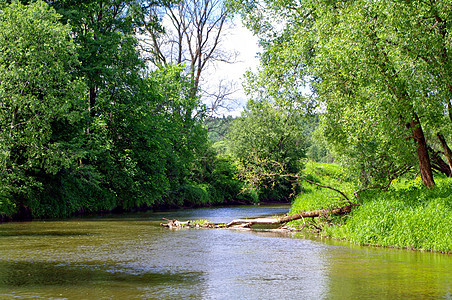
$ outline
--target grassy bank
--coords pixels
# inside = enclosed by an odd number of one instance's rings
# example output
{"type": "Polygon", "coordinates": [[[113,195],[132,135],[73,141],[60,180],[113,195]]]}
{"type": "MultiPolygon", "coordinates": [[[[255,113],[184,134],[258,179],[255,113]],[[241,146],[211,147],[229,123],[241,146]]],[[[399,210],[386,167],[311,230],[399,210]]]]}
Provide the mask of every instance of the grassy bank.
{"type": "MultiPolygon", "coordinates": [[[[370,190],[361,193],[360,202],[361,206],[354,209],[350,216],[340,216],[315,220],[315,225],[322,230],[322,234],[335,238],[348,240],[355,243],[361,244],[445,252],[452,253],[452,178],[436,178],[436,187],[429,189],[423,187],[419,179],[395,181],[388,191],[370,190]]],[[[293,203],[291,213],[341,205],[336,192],[303,184],[304,192],[297,197],[293,203]]],[[[317,182],[335,187],[345,192],[352,198],[354,186],[338,165],[316,164],[309,163],[306,167],[306,173],[317,182]]],[[[297,222],[302,225],[303,220],[297,222]]]]}

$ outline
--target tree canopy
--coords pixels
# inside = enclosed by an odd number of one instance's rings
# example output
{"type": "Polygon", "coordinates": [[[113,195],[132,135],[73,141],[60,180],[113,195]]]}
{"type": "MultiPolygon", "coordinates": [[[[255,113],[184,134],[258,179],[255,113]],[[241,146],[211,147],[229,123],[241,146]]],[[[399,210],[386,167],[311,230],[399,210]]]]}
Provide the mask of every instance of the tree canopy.
{"type": "Polygon", "coordinates": [[[434,185],[432,168],[450,175],[450,122],[451,93],[450,84],[451,61],[450,24],[446,21],[451,18],[452,6],[446,1],[395,1],[391,0],[373,1],[307,1],[300,3],[296,1],[272,1],[235,3],[248,24],[260,37],[264,50],[259,71],[253,78],[258,78],[267,93],[282,95],[295,95],[309,81],[313,96],[306,98],[305,107],[309,107],[313,99],[318,111],[322,116],[321,128],[329,146],[339,160],[347,164],[365,185],[386,182],[410,170],[419,170],[426,187],[434,185]],[[449,165],[437,154],[442,152],[449,165]]]}
{"type": "Polygon", "coordinates": [[[47,174],[53,175],[73,166],[82,153],[77,147],[80,138],[76,127],[82,116],[83,96],[84,85],[82,80],[76,76],[75,71],[79,64],[77,60],[76,47],[70,37],[70,27],[61,24],[55,11],[42,2],[37,2],[26,6],[16,2],[0,10],[0,123],[1,157],[0,194],[6,211],[13,210],[16,203],[21,203],[37,189],[43,188],[41,178],[47,174]]]}
{"type": "Polygon", "coordinates": [[[147,18],[150,8],[163,4],[138,1],[38,1],[23,5],[19,2],[3,3],[0,10],[0,126],[1,153],[0,190],[0,216],[10,216],[18,212],[21,216],[58,217],[81,213],[178,205],[205,205],[214,201],[220,202],[233,201],[243,187],[234,178],[235,171],[229,162],[219,159],[209,148],[203,115],[194,113],[202,108],[197,92],[193,93],[193,79],[184,73],[184,67],[170,64],[153,71],[146,68],[145,61],[138,49],[137,31],[142,27],[161,26],[152,19],[147,18]]]}
{"type": "Polygon", "coordinates": [[[287,180],[279,177],[281,175],[298,173],[301,169],[301,160],[305,155],[307,143],[304,130],[303,115],[296,107],[280,106],[270,101],[263,99],[259,101],[250,100],[241,116],[235,119],[230,128],[227,137],[227,149],[237,163],[241,176],[252,187],[265,193],[271,192],[278,194],[275,199],[288,197],[291,193],[291,183],[287,180]]]}

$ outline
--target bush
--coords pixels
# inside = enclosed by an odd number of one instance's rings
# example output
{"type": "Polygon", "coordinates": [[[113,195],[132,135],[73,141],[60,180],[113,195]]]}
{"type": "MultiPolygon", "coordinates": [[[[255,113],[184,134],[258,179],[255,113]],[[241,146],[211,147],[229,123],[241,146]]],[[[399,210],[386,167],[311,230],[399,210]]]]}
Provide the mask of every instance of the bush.
{"type": "Polygon", "coordinates": [[[189,183],[191,184],[185,184],[181,186],[178,194],[179,198],[176,204],[178,205],[195,206],[199,206],[208,204],[209,200],[209,194],[207,190],[207,185],[203,184],[189,183]]]}
{"type": "Polygon", "coordinates": [[[103,177],[92,168],[88,166],[70,171],[61,172],[55,176],[51,177],[47,176],[41,178],[42,184],[44,188],[36,188],[31,194],[25,205],[31,209],[34,218],[64,218],[79,213],[91,213],[111,210],[117,206],[116,198],[114,193],[102,185],[103,177]]]}

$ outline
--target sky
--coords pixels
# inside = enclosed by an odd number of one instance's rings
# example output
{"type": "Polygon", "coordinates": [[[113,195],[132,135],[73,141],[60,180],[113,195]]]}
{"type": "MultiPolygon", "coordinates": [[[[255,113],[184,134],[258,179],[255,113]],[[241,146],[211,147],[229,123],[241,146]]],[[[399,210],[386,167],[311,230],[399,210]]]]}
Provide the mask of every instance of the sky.
{"type": "Polygon", "coordinates": [[[215,67],[210,67],[206,72],[208,75],[208,79],[213,85],[217,85],[222,80],[233,82],[237,91],[231,96],[237,103],[233,105],[233,109],[228,111],[224,110],[219,112],[220,117],[222,114],[227,115],[238,116],[247,102],[247,98],[242,87],[242,81],[244,73],[248,70],[256,71],[259,61],[257,55],[259,51],[258,41],[257,37],[253,36],[252,32],[242,25],[240,18],[234,18],[233,27],[226,30],[224,38],[222,42],[222,46],[225,51],[236,51],[238,55],[235,63],[216,63],[215,67]]]}
{"type": "MultiPolygon", "coordinates": [[[[234,92],[228,97],[231,99],[226,102],[230,109],[219,109],[216,113],[217,116],[228,115],[239,116],[248,99],[243,90],[242,84],[243,76],[247,70],[256,71],[259,61],[257,56],[260,49],[258,45],[258,38],[253,36],[252,32],[243,25],[240,16],[235,16],[227,28],[223,28],[223,34],[222,39],[218,47],[221,51],[228,52],[236,52],[237,56],[234,63],[217,62],[209,64],[207,69],[203,69],[202,76],[204,79],[200,84],[202,89],[206,90],[211,93],[215,93],[218,89],[219,83],[231,85],[234,92]]],[[[171,23],[166,24],[169,20],[165,18],[162,20],[164,26],[172,27],[171,23]]],[[[210,98],[204,97],[204,102],[209,107],[210,98]]]]}

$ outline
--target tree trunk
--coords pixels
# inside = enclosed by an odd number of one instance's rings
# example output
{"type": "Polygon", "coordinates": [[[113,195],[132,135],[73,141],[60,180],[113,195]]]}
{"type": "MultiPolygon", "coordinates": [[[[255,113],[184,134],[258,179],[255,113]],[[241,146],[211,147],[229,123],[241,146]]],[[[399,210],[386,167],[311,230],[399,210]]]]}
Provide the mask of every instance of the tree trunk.
{"type": "Polygon", "coordinates": [[[419,118],[416,113],[413,113],[413,117],[409,124],[409,127],[412,131],[415,142],[417,145],[417,153],[419,164],[420,171],[422,179],[424,185],[430,188],[434,186],[435,184],[433,177],[432,169],[431,164],[428,153],[428,150],[423,131],[420,123],[419,118]]]}
{"type": "MultiPolygon", "coordinates": [[[[447,143],[443,135],[439,133],[438,132],[437,136],[441,143],[443,148],[444,154],[445,156],[451,172],[452,174],[452,152],[447,143]]],[[[449,177],[451,177],[450,174],[449,177]]]]}
{"type": "Polygon", "coordinates": [[[259,218],[251,219],[236,219],[226,224],[215,224],[208,222],[204,222],[204,224],[193,224],[189,221],[182,222],[177,220],[172,220],[164,218],[168,223],[162,223],[159,225],[173,229],[176,228],[196,228],[200,227],[205,228],[240,228],[249,227],[255,224],[264,224],[273,225],[282,224],[299,219],[306,218],[311,218],[330,215],[342,215],[350,213],[353,207],[360,205],[353,203],[352,204],[337,208],[331,209],[323,209],[311,211],[307,211],[292,215],[285,216],[279,217],[259,218]]]}
{"type": "Polygon", "coordinates": [[[428,149],[430,153],[431,157],[432,164],[432,168],[444,174],[449,177],[452,177],[452,171],[450,167],[438,154],[439,153],[433,150],[429,145],[428,149]]]}
{"type": "Polygon", "coordinates": [[[95,104],[96,100],[96,88],[94,87],[90,87],[89,90],[89,102],[88,107],[89,113],[91,117],[94,117],[95,114],[94,109],[95,104]]]}
{"type": "Polygon", "coordinates": [[[257,224],[281,224],[285,223],[299,219],[306,218],[310,218],[328,215],[343,215],[351,212],[352,207],[360,205],[354,203],[349,205],[338,208],[332,209],[324,209],[311,211],[307,211],[292,215],[285,216],[281,217],[271,218],[244,219],[236,219],[226,225],[226,227],[230,227],[233,225],[245,223],[250,225],[257,224]]]}

